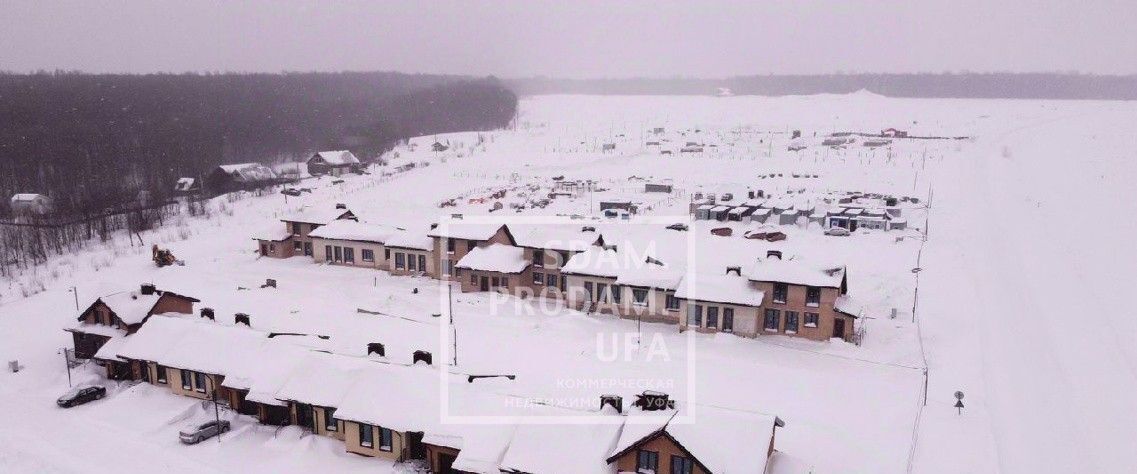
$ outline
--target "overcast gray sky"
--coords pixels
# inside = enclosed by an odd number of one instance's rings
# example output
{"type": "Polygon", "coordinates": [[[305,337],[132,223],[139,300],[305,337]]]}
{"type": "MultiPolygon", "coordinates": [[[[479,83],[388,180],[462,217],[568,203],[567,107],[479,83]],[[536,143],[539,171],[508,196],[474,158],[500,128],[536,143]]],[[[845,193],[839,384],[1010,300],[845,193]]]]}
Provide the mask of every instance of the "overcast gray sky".
{"type": "Polygon", "coordinates": [[[1137,74],[1137,0],[1041,1],[1014,0],[782,1],[722,2],[536,2],[390,2],[230,1],[225,2],[0,0],[0,70],[75,69],[91,72],[383,70],[484,75],[582,77],[676,76],[711,77],[774,73],[997,71],[1074,71],[1117,74],[1137,74]]]}

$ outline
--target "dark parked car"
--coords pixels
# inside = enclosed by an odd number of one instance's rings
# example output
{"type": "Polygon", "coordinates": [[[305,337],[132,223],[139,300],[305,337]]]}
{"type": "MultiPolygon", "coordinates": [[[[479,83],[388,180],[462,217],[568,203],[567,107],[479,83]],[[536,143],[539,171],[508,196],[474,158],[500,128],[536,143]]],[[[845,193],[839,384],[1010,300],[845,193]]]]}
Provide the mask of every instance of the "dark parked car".
{"type": "Polygon", "coordinates": [[[301,195],[301,191],[293,188],[286,188],[281,191],[282,194],[290,196],[299,196],[301,195]]]}
{"type": "Polygon", "coordinates": [[[64,408],[69,408],[77,405],[81,405],[91,401],[104,398],[106,394],[106,390],[103,386],[82,385],[73,388],[66,393],[57,400],[57,405],[64,408]]]}
{"type": "Polygon", "coordinates": [[[179,434],[180,441],[185,444],[194,444],[230,430],[230,422],[226,420],[222,420],[219,422],[214,420],[186,427],[179,434]]]}

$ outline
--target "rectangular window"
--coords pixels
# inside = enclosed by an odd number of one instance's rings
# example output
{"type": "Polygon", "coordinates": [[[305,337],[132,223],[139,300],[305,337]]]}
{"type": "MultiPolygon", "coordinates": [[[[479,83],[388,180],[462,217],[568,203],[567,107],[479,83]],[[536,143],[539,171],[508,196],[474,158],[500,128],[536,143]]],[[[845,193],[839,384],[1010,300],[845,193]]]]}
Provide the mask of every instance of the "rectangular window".
{"type": "Polygon", "coordinates": [[[337,425],[337,421],[334,417],[335,412],[335,408],[324,408],[325,423],[325,427],[326,431],[336,432],[338,428],[337,425]]]}
{"type": "Polygon", "coordinates": [[[562,291],[567,291],[567,285],[568,287],[567,280],[567,276],[563,275],[562,274],[560,281],[561,284],[560,287],[562,291]]]}
{"type": "Polygon", "coordinates": [[[534,266],[543,267],[544,265],[544,254],[543,250],[533,250],[533,256],[532,263],[534,266]]]}
{"type": "Polygon", "coordinates": [[[333,260],[333,253],[332,246],[326,244],[325,249],[325,258],[327,262],[332,262],[333,260]]]}
{"type": "Polygon", "coordinates": [[[607,291],[608,293],[607,284],[597,283],[596,286],[598,297],[597,302],[608,302],[608,298],[607,291]]]}
{"type": "Polygon", "coordinates": [[[419,266],[419,271],[426,272],[427,270],[426,260],[426,256],[424,255],[418,255],[417,258],[419,266]]]}
{"type": "Polygon", "coordinates": [[[693,474],[694,464],[692,459],[682,456],[672,455],[671,460],[671,474],[693,474]]]}
{"type": "Polygon", "coordinates": [[[478,276],[472,270],[470,273],[470,284],[474,286],[476,286],[478,282],[478,276]]]}
{"type": "Polygon", "coordinates": [[[477,247],[477,241],[475,240],[467,240],[467,251],[471,251],[477,247]]]}
{"type": "Polygon", "coordinates": [[[543,284],[544,282],[544,273],[538,272],[533,272],[533,283],[539,285],[543,284]]]}
{"type": "Polygon", "coordinates": [[[369,249],[361,249],[361,257],[364,262],[374,262],[375,258],[373,250],[369,249]]]}
{"type": "Polygon", "coordinates": [[[691,326],[702,327],[702,315],[703,309],[701,305],[688,304],[689,320],[689,325],[691,326]]]}
{"type": "Polygon", "coordinates": [[[658,468],[658,452],[643,450],[639,450],[637,456],[636,472],[640,474],[653,474],[657,472],[658,468]]]}
{"type": "Polygon", "coordinates": [[[269,246],[269,251],[271,252],[275,252],[276,248],[274,243],[270,243],[269,246]]]}
{"type": "Polygon", "coordinates": [[[206,380],[204,374],[199,372],[193,372],[194,380],[194,387],[195,391],[203,393],[206,391],[206,380]]]}
{"type": "Polygon", "coordinates": [[[292,223],[291,222],[292,234],[298,235],[302,233],[301,228],[301,224],[299,223],[294,223],[296,222],[292,223]]]}
{"type": "Polygon", "coordinates": [[[192,390],[192,375],[190,371],[184,369],[180,369],[180,374],[182,389],[185,390],[192,390]]]}
{"type": "Polygon", "coordinates": [[[359,435],[359,442],[362,447],[373,447],[373,426],[365,424],[360,424],[359,435]]]}
{"type": "Polygon", "coordinates": [[[392,451],[392,433],[391,429],[379,427],[379,449],[383,451],[392,451]]]}
{"type": "Polygon", "coordinates": [[[406,268],[406,254],[400,252],[395,254],[395,268],[401,270],[406,268]]]}
{"type": "Polygon", "coordinates": [[[773,288],[773,302],[782,304],[786,303],[787,299],[788,291],[788,285],[784,283],[774,283],[773,288]]]}
{"type": "Polygon", "coordinates": [[[495,276],[491,278],[491,286],[496,288],[496,287],[500,286],[499,282],[499,278],[495,276]]]}
{"type": "Polygon", "coordinates": [[[820,306],[821,293],[821,289],[817,287],[807,287],[806,292],[806,306],[816,307],[820,306]]]}
{"type": "Polygon", "coordinates": [[[407,254],[407,269],[413,271],[418,270],[415,255],[411,254],[407,254]]]}
{"type": "Polygon", "coordinates": [[[334,253],[334,261],[339,262],[341,262],[343,258],[342,255],[342,248],[339,246],[335,246],[333,247],[334,253]]]}
{"type": "Polygon", "coordinates": [[[819,313],[807,312],[804,315],[804,325],[807,327],[817,327],[819,319],[819,313]]]}
{"type": "Polygon", "coordinates": [[[303,247],[303,243],[299,241],[294,241],[294,250],[297,251],[302,251],[303,247]]]}
{"type": "Polygon", "coordinates": [[[672,293],[668,293],[666,296],[666,300],[665,304],[667,310],[679,310],[680,306],[679,299],[672,293]]]}
{"type": "Polygon", "coordinates": [[[510,281],[508,277],[502,277],[501,280],[501,286],[504,287],[509,288],[510,286],[510,281]]]}
{"type": "Polygon", "coordinates": [[[595,297],[595,293],[593,291],[593,283],[586,281],[584,284],[586,295],[589,301],[596,301],[595,297]]]}
{"type": "Polygon", "coordinates": [[[346,247],[343,249],[344,255],[344,261],[347,263],[354,263],[355,260],[354,255],[354,248],[350,247],[346,247]]]}
{"type": "Polygon", "coordinates": [[[733,332],[733,326],[734,308],[723,308],[722,319],[722,330],[725,332],[733,332]]]}
{"type": "Polygon", "coordinates": [[[451,239],[446,239],[446,243],[447,249],[448,252],[453,253],[455,250],[455,240],[451,239]]]}
{"type": "Polygon", "coordinates": [[[559,257],[558,267],[562,267],[567,263],[570,258],[570,253],[566,251],[562,251],[558,253],[559,257]]]}
{"type": "Polygon", "coordinates": [[[780,311],[775,309],[765,309],[765,315],[764,328],[768,331],[777,331],[780,326],[779,322],[780,318],[780,311]]]}
{"type": "Polygon", "coordinates": [[[798,312],[794,311],[785,311],[785,332],[797,332],[798,328],[798,312]]]}
{"type": "Polygon", "coordinates": [[[163,384],[167,383],[167,375],[166,368],[160,365],[156,365],[156,376],[157,382],[163,384]]]}
{"type": "Polygon", "coordinates": [[[618,304],[621,303],[623,287],[618,285],[611,285],[611,301],[618,304]]]}
{"type": "Polygon", "coordinates": [[[715,306],[708,306],[706,310],[706,319],[707,321],[706,326],[709,328],[718,328],[718,322],[719,308],[715,306]]]}
{"type": "Polygon", "coordinates": [[[443,266],[442,269],[443,275],[448,276],[453,274],[453,262],[447,258],[442,261],[443,266]]]}
{"type": "Polygon", "coordinates": [[[647,289],[639,288],[632,288],[633,298],[633,303],[638,305],[645,306],[648,304],[648,295],[649,293],[647,289]]]}
{"type": "Polygon", "coordinates": [[[547,286],[551,288],[555,288],[557,284],[557,275],[550,273],[551,274],[547,274],[546,282],[547,286]]]}

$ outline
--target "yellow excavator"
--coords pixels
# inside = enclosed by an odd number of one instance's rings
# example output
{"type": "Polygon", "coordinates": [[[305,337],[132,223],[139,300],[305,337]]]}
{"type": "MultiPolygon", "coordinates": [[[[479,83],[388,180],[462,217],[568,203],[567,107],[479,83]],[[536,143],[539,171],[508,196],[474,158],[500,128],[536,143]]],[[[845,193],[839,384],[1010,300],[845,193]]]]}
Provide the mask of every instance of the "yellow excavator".
{"type": "Polygon", "coordinates": [[[177,264],[182,266],[183,262],[177,260],[171,251],[167,249],[160,249],[157,244],[152,246],[152,259],[156,265],[156,266],[161,267],[177,264]]]}

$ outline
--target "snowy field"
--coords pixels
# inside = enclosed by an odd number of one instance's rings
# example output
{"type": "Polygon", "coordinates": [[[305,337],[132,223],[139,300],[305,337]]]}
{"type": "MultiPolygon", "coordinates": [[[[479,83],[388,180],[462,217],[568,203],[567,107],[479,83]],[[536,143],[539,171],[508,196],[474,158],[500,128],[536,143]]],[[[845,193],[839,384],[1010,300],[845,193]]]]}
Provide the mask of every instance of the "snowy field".
{"type": "Polygon", "coordinates": [[[398,472],[405,467],[345,453],[341,442],[288,428],[278,430],[239,416],[223,442],[182,447],[175,437],[187,420],[213,416],[201,403],[148,386],[107,383],[92,364],[73,370],[73,381],[94,381],[109,386],[107,399],[64,411],[53,402],[68,386],[61,348],[71,346],[67,328],[77,316],[71,286],[83,308],[97,296],[135,288],[143,282],[201,299],[226,324],[237,311],[251,314],[253,328],[326,334],[347,354],[382,339],[395,360],[419,348],[438,353],[442,291],[437,281],[317,264],[304,257],[281,260],[258,258],[253,235],[302,205],[346,204],[360,219],[426,232],[430,223],[452,213],[489,214],[487,196],[506,189],[504,216],[566,215],[599,216],[599,201],[634,197],[651,217],[684,216],[695,193],[733,193],[743,201],[748,190],[798,197],[853,191],[914,197],[907,230],[828,237],[815,227],[780,226],[788,240],[772,243],[709,235],[711,225],[700,221],[691,228],[700,249],[699,270],[713,272],[774,250],[848,264],[850,293],[865,303],[864,344],[698,334],[691,340],[671,325],[645,324],[645,338],[659,337],[671,350],[671,360],[599,360],[597,336],[635,331],[635,322],[562,309],[548,313],[525,311],[531,301],[496,308],[484,294],[454,294],[454,316],[460,343],[459,373],[515,373],[518,380],[491,389],[519,396],[593,400],[605,390],[561,384],[566,379],[685,378],[693,350],[695,394],[676,389],[675,398],[777,415],[787,422],[778,432],[772,472],[1125,472],[1137,469],[1137,454],[1129,447],[1137,420],[1128,403],[1137,388],[1137,324],[1126,300],[1137,258],[1124,242],[1137,233],[1137,201],[1127,194],[1137,176],[1137,107],[1130,103],[891,99],[862,93],[842,96],[768,98],[544,96],[524,99],[514,129],[419,138],[385,156],[391,164],[335,185],[328,178],[306,181],[313,194],[214,199],[211,217],[184,217],[175,224],[143,235],[145,247],[132,247],[125,237],[104,247],[58,259],[7,284],[0,294],[0,361],[19,360],[24,370],[0,373],[0,403],[9,408],[7,428],[0,428],[0,472],[238,471],[277,472],[398,472]],[[823,148],[820,141],[831,132],[877,132],[892,126],[915,135],[961,137],[966,139],[898,139],[884,147],[823,148]],[[544,208],[509,209],[548,192],[554,177],[596,180],[602,190],[554,199],[544,208]],[[152,242],[171,249],[187,265],[156,269],[147,257],[152,242]],[[643,181],[673,184],[673,194],[644,195],[643,181]],[[787,151],[792,130],[803,131],[804,151],[787,151]],[[687,141],[707,144],[702,153],[679,153],[687,141]],[[966,392],[961,416],[953,406],[956,389],[966,392]],[[435,140],[451,145],[446,153],[429,150],[435,140]],[[25,298],[23,289],[43,284],[46,290],[25,298]],[[265,278],[278,279],[278,289],[259,289],[265,278]],[[929,373],[927,406],[922,407],[926,365],[929,373]]]}

